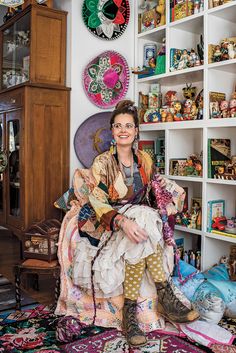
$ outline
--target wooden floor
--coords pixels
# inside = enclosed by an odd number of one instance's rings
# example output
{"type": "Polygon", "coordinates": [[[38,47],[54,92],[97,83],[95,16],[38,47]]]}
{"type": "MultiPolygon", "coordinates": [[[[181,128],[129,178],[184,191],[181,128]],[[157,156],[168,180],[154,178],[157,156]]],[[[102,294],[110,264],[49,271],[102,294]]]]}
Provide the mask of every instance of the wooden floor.
{"type": "MultiPolygon", "coordinates": [[[[10,281],[14,284],[14,280],[13,266],[20,261],[20,242],[17,237],[13,235],[9,231],[1,230],[0,228],[0,273],[6,277],[10,281]]],[[[52,304],[54,301],[54,295],[55,281],[51,278],[47,276],[41,276],[39,279],[39,291],[34,290],[30,285],[24,288],[30,296],[40,303],[45,304],[52,304]]],[[[26,280],[21,282],[27,283],[26,280]]]]}

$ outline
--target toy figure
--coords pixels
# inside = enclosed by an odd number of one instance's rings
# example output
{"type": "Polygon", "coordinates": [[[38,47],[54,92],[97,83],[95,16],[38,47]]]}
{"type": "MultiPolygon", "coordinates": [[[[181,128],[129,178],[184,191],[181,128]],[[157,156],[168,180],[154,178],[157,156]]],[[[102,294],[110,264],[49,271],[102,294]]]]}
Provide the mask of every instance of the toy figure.
{"type": "Polygon", "coordinates": [[[189,67],[189,55],[186,49],[184,49],[180,58],[177,68],[177,70],[180,70],[185,69],[189,67]]]}
{"type": "Polygon", "coordinates": [[[163,106],[160,110],[161,117],[161,121],[164,122],[168,121],[166,120],[167,118],[167,111],[163,106]]]}
{"type": "Polygon", "coordinates": [[[179,121],[183,120],[183,117],[181,113],[182,106],[180,101],[176,101],[173,103],[174,113],[173,120],[175,121],[179,121]]]}
{"type": "Polygon", "coordinates": [[[191,109],[193,101],[191,99],[187,99],[184,103],[183,114],[183,120],[191,120],[191,109]]]}
{"type": "Polygon", "coordinates": [[[203,119],[203,88],[198,94],[196,98],[196,102],[198,109],[197,119],[199,120],[203,119]]]}
{"type": "Polygon", "coordinates": [[[213,62],[220,62],[221,60],[222,53],[219,45],[216,45],[215,50],[213,54],[213,62]]]}
{"type": "Polygon", "coordinates": [[[198,109],[195,101],[192,101],[191,112],[190,111],[191,118],[192,120],[196,120],[197,119],[198,109]]]}
{"type": "Polygon", "coordinates": [[[228,48],[228,42],[226,41],[224,42],[222,42],[220,47],[221,55],[221,60],[224,61],[222,60],[227,60],[229,59],[228,48]]]}
{"type": "Polygon", "coordinates": [[[201,43],[197,44],[197,49],[198,55],[200,59],[200,63],[203,64],[204,64],[204,45],[203,36],[201,33],[200,38],[200,42],[201,43]]]}
{"type": "Polygon", "coordinates": [[[189,259],[187,251],[184,251],[184,261],[187,263],[189,263],[189,259]]]}
{"type": "Polygon", "coordinates": [[[236,55],[234,48],[234,42],[230,42],[229,44],[228,42],[228,48],[227,46],[228,51],[229,59],[234,59],[235,57],[235,53],[236,55]]]}
{"type": "Polygon", "coordinates": [[[190,263],[194,268],[196,265],[196,258],[194,253],[191,249],[190,254],[190,263]]]}
{"type": "Polygon", "coordinates": [[[193,101],[196,95],[196,87],[192,87],[192,84],[187,84],[186,82],[186,87],[185,87],[182,89],[183,95],[185,99],[193,99],[193,101]]]}
{"type": "Polygon", "coordinates": [[[229,104],[229,108],[230,112],[229,117],[234,118],[236,117],[236,98],[234,98],[230,100],[229,104]]]}
{"type": "Polygon", "coordinates": [[[169,112],[167,113],[166,122],[173,122],[173,114],[172,116],[171,112],[169,112]]]}
{"type": "Polygon", "coordinates": [[[173,103],[173,102],[177,101],[176,93],[178,92],[170,90],[168,91],[167,91],[164,98],[165,98],[165,105],[168,105],[166,106],[171,107],[173,103]]]}
{"type": "Polygon", "coordinates": [[[229,102],[225,100],[224,100],[220,102],[220,106],[221,116],[223,118],[227,118],[228,116],[228,112],[229,102]]]}
{"type": "Polygon", "coordinates": [[[200,65],[200,63],[199,58],[197,54],[194,49],[191,49],[189,56],[189,59],[190,67],[198,66],[196,64],[198,61],[200,65]]]}

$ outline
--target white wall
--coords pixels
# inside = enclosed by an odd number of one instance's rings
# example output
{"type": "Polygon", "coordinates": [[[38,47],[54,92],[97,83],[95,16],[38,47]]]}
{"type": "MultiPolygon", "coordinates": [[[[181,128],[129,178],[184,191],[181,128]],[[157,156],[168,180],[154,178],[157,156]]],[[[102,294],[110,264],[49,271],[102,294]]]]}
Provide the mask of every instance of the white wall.
{"type": "MultiPolygon", "coordinates": [[[[76,167],[82,167],[76,156],[73,144],[73,140],[77,129],[82,122],[90,116],[103,110],[97,107],[89,101],[83,89],[82,80],[82,73],[85,66],[97,55],[107,50],[115,50],[125,57],[130,67],[134,66],[134,0],[129,0],[130,4],[131,14],[128,26],[122,36],[115,40],[110,41],[102,40],[91,34],[84,24],[81,13],[83,0],[54,0],[55,7],[68,11],[68,24],[67,57],[67,85],[71,87],[71,105],[70,120],[71,124],[70,135],[70,174],[71,178],[76,167]]],[[[130,80],[130,85],[126,97],[134,99],[134,94],[133,90],[134,84],[134,79],[131,73],[130,80]]]]}

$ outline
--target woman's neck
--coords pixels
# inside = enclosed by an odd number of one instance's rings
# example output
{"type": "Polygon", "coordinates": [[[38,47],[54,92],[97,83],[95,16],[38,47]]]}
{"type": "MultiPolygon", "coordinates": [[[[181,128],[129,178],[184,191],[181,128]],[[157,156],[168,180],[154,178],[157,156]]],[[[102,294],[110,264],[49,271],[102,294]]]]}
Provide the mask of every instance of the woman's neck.
{"type": "Polygon", "coordinates": [[[117,146],[117,153],[119,162],[120,162],[124,165],[128,167],[132,164],[133,158],[133,152],[131,147],[129,146],[117,146]]]}

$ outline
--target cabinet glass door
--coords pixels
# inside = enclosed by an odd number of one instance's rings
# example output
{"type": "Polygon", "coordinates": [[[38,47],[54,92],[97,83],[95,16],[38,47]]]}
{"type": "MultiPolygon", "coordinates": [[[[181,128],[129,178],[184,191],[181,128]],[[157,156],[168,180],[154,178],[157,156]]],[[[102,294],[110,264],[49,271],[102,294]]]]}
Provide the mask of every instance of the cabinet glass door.
{"type": "Polygon", "coordinates": [[[30,48],[30,13],[28,12],[16,22],[3,31],[3,50],[1,82],[2,82],[2,89],[17,85],[25,82],[29,80],[29,70],[30,48]]]}
{"type": "Polygon", "coordinates": [[[8,120],[7,125],[8,123],[7,129],[8,137],[7,142],[8,140],[9,167],[8,166],[9,175],[9,186],[8,190],[9,194],[8,196],[9,202],[9,212],[11,216],[17,217],[21,217],[20,200],[20,122],[18,118],[14,120],[8,120]]]}

